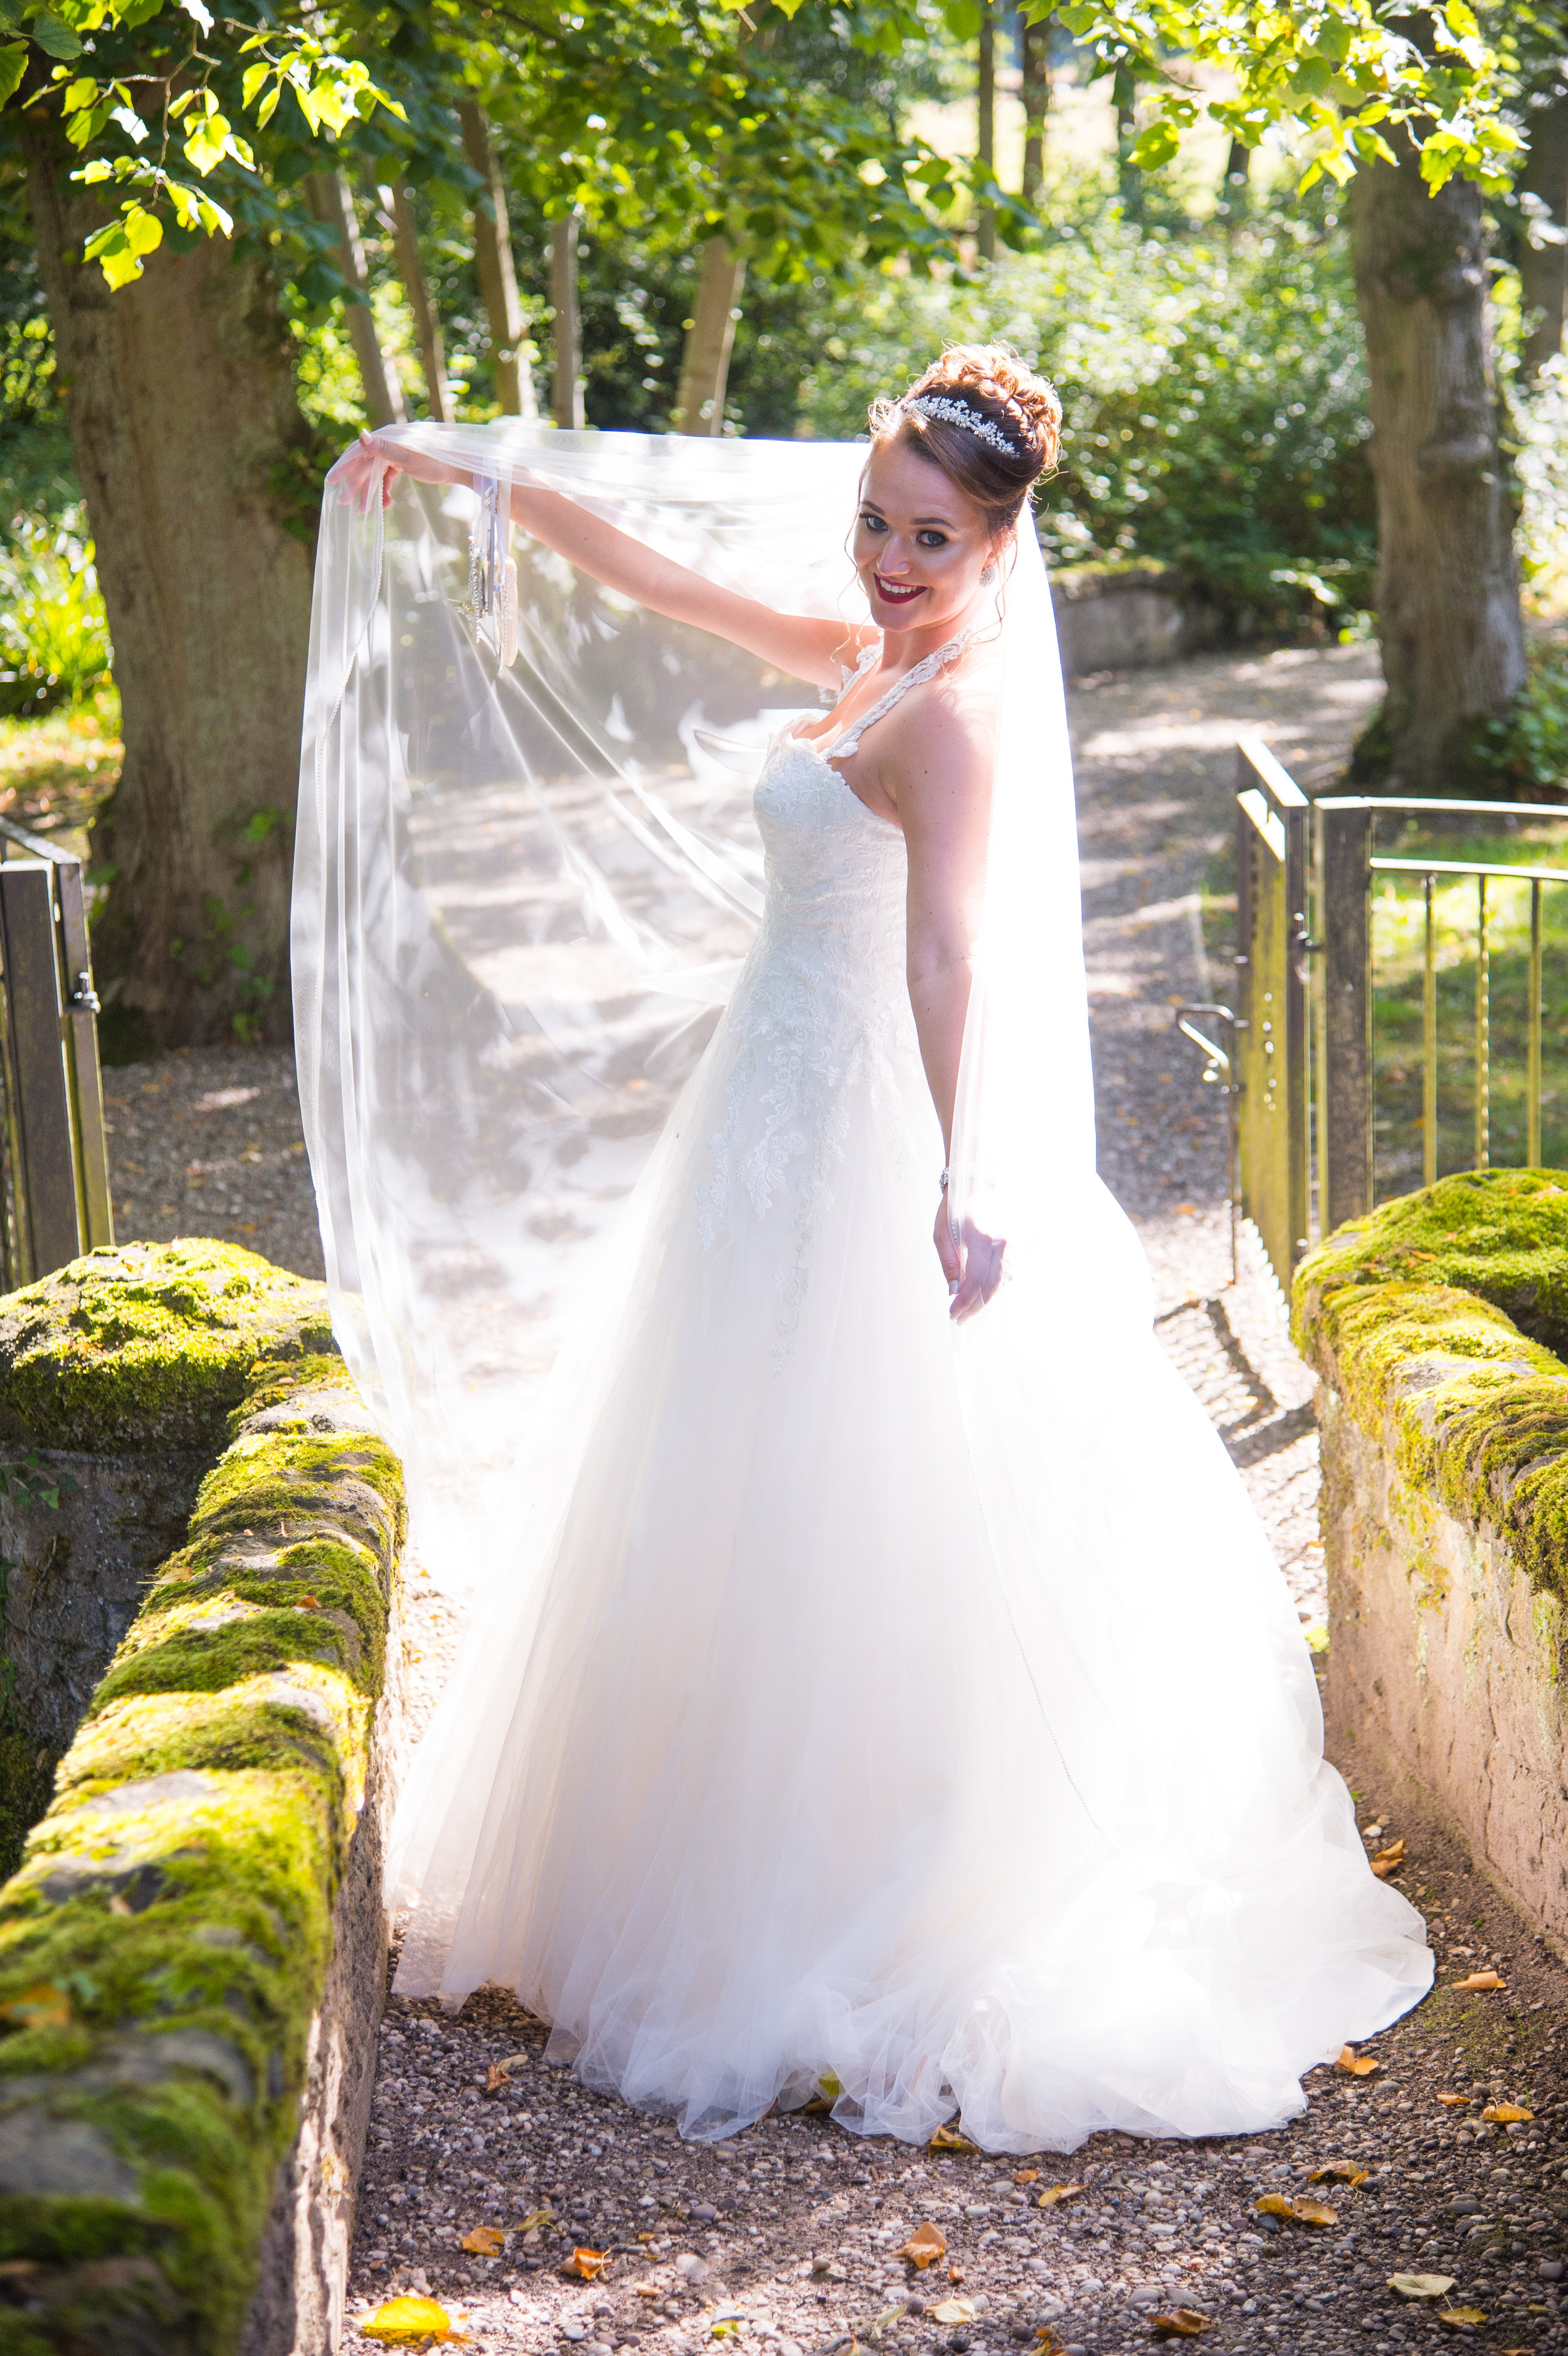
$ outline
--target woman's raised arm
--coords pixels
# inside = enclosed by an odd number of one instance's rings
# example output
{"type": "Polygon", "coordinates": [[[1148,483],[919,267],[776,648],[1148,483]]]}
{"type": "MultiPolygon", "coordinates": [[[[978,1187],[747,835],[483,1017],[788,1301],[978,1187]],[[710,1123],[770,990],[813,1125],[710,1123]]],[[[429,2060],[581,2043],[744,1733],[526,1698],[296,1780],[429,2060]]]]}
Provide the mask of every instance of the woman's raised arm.
{"type": "MultiPolygon", "coordinates": [[[[657,613],[708,631],[813,684],[838,687],[840,659],[852,666],[858,649],[857,634],[837,618],[783,614],[709,581],[657,552],[558,492],[516,481],[510,492],[514,522],[590,576],[657,613]]],[[[400,441],[362,434],[356,449],[362,454],[366,485],[375,461],[422,480],[472,482],[473,474],[400,441]]],[[[345,476],[351,488],[361,488],[350,452],[345,476]]]]}

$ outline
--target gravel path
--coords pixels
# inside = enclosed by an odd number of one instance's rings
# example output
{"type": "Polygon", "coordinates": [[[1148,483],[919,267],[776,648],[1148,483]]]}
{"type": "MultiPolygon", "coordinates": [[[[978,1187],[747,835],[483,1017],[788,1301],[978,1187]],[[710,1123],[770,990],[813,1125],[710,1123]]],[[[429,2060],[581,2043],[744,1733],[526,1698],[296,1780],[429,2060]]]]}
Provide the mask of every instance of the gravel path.
{"type": "MultiPolygon", "coordinates": [[[[1406,1791],[1357,1791],[1369,1846],[1407,1841],[1402,1885],[1430,1918],[1441,1986],[1421,2011],[1362,2049],[1373,2072],[1313,2072],[1306,2116],[1277,2135],[1174,2147],[1099,2136],[1071,2158],[1019,2163],[850,2138],[820,2115],[772,2118],[717,2148],[699,2147],[543,2063],[544,2029],[497,1991],[482,1991],[453,2016],[393,2000],[386,2016],[351,2286],[351,2328],[397,2290],[440,2297],[479,2350],[692,2356],[712,2340],[739,2340],[788,2356],[854,2356],[862,2346],[915,2356],[998,2356],[1017,2347],[1097,2351],[1153,2345],[1179,2308],[1208,2319],[1207,2345],[1291,2356],[1395,2356],[1457,2338],[1497,2351],[1547,2351],[1568,2340],[1560,2297],[1568,2237],[1568,2098],[1559,2041],[1568,1975],[1406,1791]],[[1335,2222],[1310,2226],[1259,2213],[1259,2198],[1327,2198],[1335,2222]],[[1441,2298],[1408,2303],[1387,2287],[1395,2273],[1454,2278],[1441,2298]],[[897,2254],[923,2224],[938,2228],[946,2248],[925,2272],[897,2254]],[[567,2270],[576,2246],[607,2254],[607,2271],[592,2282],[567,2270]],[[1311,2176],[1342,2161],[1369,2171],[1360,2188],[1311,2176]],[[1456,1979],[1495,1966],[1503,1987],[1460,1994],[1456,1979]],[[1482,2118],[1498,2102],[1535,2113],[1509,2126],[1482,2118]],[[1042,2187],[1084,2188],[1041,2209],[1042,2187]]],[[[1378,689],[1371,655],[1352,648],[1200,660],[1173,671],[1082,684],[1072,698],[1104,1172],[1148,1248],[1162,1340],[1218,1423],[1268,1526],[1307,1623],[1324,1618],[1309,1378],[1289,1348],[1278,1289],[1244,1237],[1241,1282],[1230,1286],[1221,1100],[1199,1085],[1197,1054],[1171,1032],[1172,1004],[1225,995],[1205,970],[1198,885],[1229,831],[1236,726],[1258,726],[1304,783],[1329,776],[1378,689]]],[[[287,1061],[265,1053],[199,1052],[108,1076],[117,1218],[122,1234],[221,1233],[310,1275],[321,1268],[287,1061]]],[[[428,1694],[456,1634],[446,1601],[418,1579],[410,1640],[428,1694]]]]}

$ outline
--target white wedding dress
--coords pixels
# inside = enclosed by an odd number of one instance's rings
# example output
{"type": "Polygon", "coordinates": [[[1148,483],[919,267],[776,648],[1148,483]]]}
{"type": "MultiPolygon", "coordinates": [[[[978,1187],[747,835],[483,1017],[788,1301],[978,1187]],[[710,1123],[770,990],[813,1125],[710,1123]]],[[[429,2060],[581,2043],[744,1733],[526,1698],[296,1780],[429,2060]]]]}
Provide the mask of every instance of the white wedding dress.
{"type": "Polygon", "coordinates": [[[943,1153],[904,981],[905,845],[817,748],[785,732],[768,749],[754,796],[766,866],[762,921],[720,1020],[642,1173],[593,1309],[579,1314],[558,1381],[573,1402],[554,1484],[522,1499],[536,1569],[490,1588],[403,1806],[397,1858],[408,1912],[400,1986],[455,1997],[489,1980],[517,1990],[585,2080],[713,2137],[827,2087],[845,2125],[916,2140],[953,2115],[987,2149],[1070,2149],[1100,2128],[1185,2136],[1271,2128],[1302,2109],[1301,2072],[1399,2015],[1431,1984],[1420,1916],[1370,1872],[1344,1784],[1323,1761],[1317,1694],[1294,1609],[1221,1441],[1155,1343],[1136,1237],[1089,1171],[1058,1190],[1051,1259],[955,1332],[931,1237],[943,1153]]]}

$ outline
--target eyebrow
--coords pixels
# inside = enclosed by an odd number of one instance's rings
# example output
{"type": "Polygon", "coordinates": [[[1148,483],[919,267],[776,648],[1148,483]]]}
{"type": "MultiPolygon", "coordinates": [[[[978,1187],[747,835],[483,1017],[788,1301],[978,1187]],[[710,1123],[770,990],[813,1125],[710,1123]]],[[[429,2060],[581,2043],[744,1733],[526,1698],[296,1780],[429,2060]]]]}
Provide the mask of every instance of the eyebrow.
{"type": "MultiPolygon", "coordinates": [[[[917,517],[912,519],[916,527],[937,525],[949,530],[956,529],[950,518],[940,515],[917,517]]],[[[865,498],[859,503],[862,509],[868,509],[885,517],[885,511],[873,500],[865,498]]]]}

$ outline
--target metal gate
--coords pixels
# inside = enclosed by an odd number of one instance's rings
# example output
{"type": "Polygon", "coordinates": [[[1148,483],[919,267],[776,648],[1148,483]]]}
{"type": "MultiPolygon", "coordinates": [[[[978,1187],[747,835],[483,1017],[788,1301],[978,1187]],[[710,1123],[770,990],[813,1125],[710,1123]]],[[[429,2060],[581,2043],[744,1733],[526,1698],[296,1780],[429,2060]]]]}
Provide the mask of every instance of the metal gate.
{"type": "Polygon", "coordinates": [[[43,838],[0,819],[0,1285],[9,1291],[60,1267],[87,1250],[113,1241],[96,1022],[99,1002],[92,988],[81,866],[78,858],[43,838]]]}
{"type": "Polygon", "coordinates": [[[1531,885],[1527,1065],[1527,1163],[1536,1165],[1541,1152],[1542,890],[1568,881],[1568,868],[1489,865],[1479,862],[1378,856],[1375,822],[1424,816],[1537,821],[1551,814],[1541,806],[1427,798],[1326,797],[1310,804],[1260,739],[1241,740],[1236,807],[1238,937],[1234,1060],[1241,1210],[1254,1225],[1284,1290],[1309,1239],[1368,1212],[1374,1205],[1372,890],[1378,873],[1424,879],[1425,917],[1422,1035],[1424,1183],[1437,1176],[1437,1007],[1433,894],[1438,883],[1473,877],[1477,887],[1475,1001],[1473,1021],[1474,1167],[1486,1166],[1489,1155],[1488,884],[1531,885]]]}
{"type": "Polygon", "coordinates": [[[1307,1088],[1307,893],[1308,801],[1261,740],[1247,737],[1240,744],[1236,819],[1238,917],[1233,1082],[1239,1089],[1237,1123],[1242,1209],[1257,1228],[1273,1266],[1285,1286],[1308,1236],[1309,1186],[1307,1088]]]}

